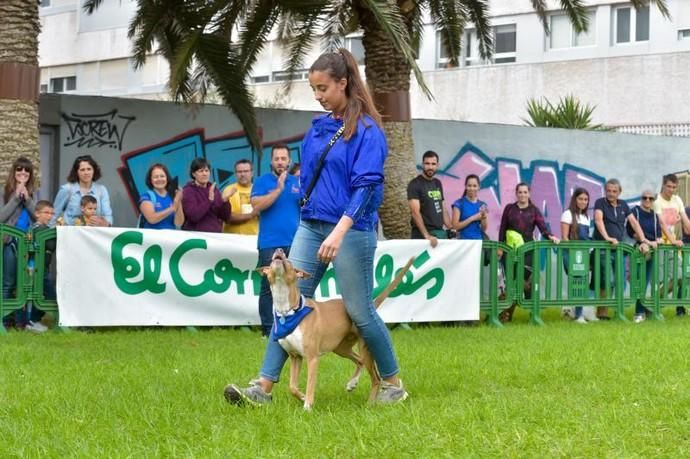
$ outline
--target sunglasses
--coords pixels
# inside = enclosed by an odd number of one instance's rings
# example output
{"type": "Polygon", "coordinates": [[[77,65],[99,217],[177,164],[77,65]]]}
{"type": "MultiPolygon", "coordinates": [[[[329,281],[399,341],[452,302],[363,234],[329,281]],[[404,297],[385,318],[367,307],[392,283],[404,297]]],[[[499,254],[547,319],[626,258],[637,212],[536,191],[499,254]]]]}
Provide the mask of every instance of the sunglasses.
{"type": "Polygon", "coordinates": [[[31,169],[23,166],[17,166],[15,169],[16,172],[19,172],[24,171],[30,173],[31,173],[31,169]]]}
{"type": "Polygon", "coordinates": [[[655,199],[655,197],[653,196],[642,196],[642,200],[654,201],[655,199]]]}

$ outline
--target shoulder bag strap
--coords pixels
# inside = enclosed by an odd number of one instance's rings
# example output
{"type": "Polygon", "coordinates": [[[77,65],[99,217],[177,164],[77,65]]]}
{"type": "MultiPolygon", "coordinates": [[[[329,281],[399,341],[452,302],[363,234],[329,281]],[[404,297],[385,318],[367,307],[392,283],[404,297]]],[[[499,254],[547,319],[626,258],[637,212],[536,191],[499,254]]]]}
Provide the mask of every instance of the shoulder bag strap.
{"type": "Polygon", "coordinates": [[[312,178],[305,192],[305,194],[300,201],[300,205],[304,206],[308,201],[317,181],[320,176],[324,163],[325,158],[328,153],[338,139],[340,138],[344,131],[344,125],[338,129],[325,148],[320,157],[315,170],[312,178]]]}

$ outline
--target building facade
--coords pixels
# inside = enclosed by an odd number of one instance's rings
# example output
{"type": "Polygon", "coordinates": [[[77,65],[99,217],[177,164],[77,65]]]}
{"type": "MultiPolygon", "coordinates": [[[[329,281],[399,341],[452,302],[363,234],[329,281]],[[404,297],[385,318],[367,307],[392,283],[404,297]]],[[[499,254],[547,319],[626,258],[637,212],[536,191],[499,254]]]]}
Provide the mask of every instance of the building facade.
{"type": "MultiPolygon", "coordinates": [[[[412,118],[445,119],[489,123],[523,124],[527,99],[545,97],[554,100],[570,93],[584,103],[596,105],[593,121],[634,133],[677,135],[690,135],[690,92],[684,90],[690,69],[690,0],[667,0],[672,18],[664,18],[655,6],[636,10],[626,1],[588,1],[590,24],[588,32],[576,34],[557,2],[551,2],[554,8],[547,18],[551,32],[548,36],[528,0],[492,0],[490,9],[494,28],[495,50],[490,63],[479,57],[476,35],[470,27],[465,31],[459,67],[451,67],[439,34],[430,21],[425,25],[418,63],[435,98],[430,102],[414,84],[411,90],[412,118]]],[[[96,14],[89,16],[80,9],[81,0],[43,0],[41,11],[42,32],[39,46],[42,91],[158,99],[167,99],[166,83],[169,75],[167,64],[160,56],[152,55],[141,69],[134,69],[131,59],[131,44],[127,37],[127,27],[136,7],[135,0],[106,1],[96,14]]],[[[313,48],[289,95],[281,93],[287,75],[282,67],[286,57],[278,41],[272,41],[264,49],[253,70],[251,80],[259,106],[309,110],[318,110],[306,80],[308,63],[320,53],[319,46],[313,48]]],[[[343,44],[363,63],[364,52],[359,36],[347,36],[343,44]]]]}

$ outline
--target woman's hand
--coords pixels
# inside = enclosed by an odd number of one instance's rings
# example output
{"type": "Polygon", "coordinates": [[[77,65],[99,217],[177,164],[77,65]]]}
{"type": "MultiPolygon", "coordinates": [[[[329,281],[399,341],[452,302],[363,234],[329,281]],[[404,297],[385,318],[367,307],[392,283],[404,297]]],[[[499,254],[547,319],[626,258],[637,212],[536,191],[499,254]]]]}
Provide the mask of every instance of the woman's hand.
{"type": "Polygon", "coordinates": [[[549,238],[554,244],[558,244],[560,243],[560,239],[557,237],[553,235],[550,235],[549,238]]]}
{"type": "Polygon", "coordinates": [[[110,226],[110,224],[105,218],[100,216],[94,215],[89,218],[87,222],[87,226],[100,227],[106,227],[110,226]]]}
{"type": "Polygon", "coordinates": [[[336,228],[328,235],[321,245],[317,254],[318,259],[322,262],[327,264],[331,262],[337,255],[343,239],[345,233],[342,233],[336,228]]]}
{"type": "Polygon", "coordinates": [[[183,190],[180,188],[178,188],[173,201],[173,207],[175,211],[179,210],[181,206],[183,194],[183,190]]]}
{"type": "Polygon", "coordinates": [[[20,182],[16,183],[15,193],[18,199],[26,199],[28,195],[28,192],[24,183],[20,182]]]}
{"type": "Polygon", "coordinates": [[[215,197],[215,183],[211,183],[211,185],[209,188],[209,196],[208,196],[210,201],[213,201],[215,197]]]}

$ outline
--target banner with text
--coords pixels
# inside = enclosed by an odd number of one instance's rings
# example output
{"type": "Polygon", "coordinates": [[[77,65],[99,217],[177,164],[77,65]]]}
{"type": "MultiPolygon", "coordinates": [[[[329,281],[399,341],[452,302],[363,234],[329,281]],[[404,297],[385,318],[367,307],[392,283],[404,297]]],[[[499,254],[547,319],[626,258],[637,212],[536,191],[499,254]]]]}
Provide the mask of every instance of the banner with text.
{"type": "MultiPolygon", "coordinates": [[[[250,325],[259,324],[258,305],[261,277],[255,269],[257,261],[256,238],[249,236],[164,230],[148,230],[117,228],[57,227],[57,289],[61,326],[95,326],[154,325],[177,326],[250,325]]],[[[379,242],[374,264],[374,295],[383,290],[392,280],[395,274],[412,256],[416,257],[414,264],[401,283],[378,310],[385,322],[411,322],[473,320],[479,319],[479,302],[481,241],[440,241],[437,247],[432,249],[426,240],[393,240],[379,242]]],[[[340,296],[332,264],[323,277],[315,295],[317,300],[340,296]]]]}

